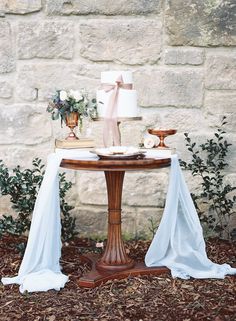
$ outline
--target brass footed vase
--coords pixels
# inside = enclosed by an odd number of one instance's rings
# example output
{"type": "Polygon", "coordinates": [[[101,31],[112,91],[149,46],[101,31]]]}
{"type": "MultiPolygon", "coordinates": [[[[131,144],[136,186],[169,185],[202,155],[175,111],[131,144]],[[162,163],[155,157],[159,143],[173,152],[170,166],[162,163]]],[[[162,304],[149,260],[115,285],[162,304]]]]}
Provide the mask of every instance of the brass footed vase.
{"type": "Polygon", "coordinates": [[[66,120],[66,126],[70,128],[70,132],[68,136],[67,135],[66,140],[77,140],[79,139],[74,132],[75,127],[79,126],[78,125],[79,113],[77,112],[73,112],[68,114],[67,113],[66,120]]]}

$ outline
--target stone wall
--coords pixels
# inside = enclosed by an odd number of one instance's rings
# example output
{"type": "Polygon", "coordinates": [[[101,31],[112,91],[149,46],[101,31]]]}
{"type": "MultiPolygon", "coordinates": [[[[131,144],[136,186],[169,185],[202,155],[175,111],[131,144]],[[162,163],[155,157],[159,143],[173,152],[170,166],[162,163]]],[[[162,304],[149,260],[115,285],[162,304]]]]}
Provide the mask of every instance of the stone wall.
{"type": "MultiPolygon", "coordinates": [[[[49,97],[57,88],[85,88],[92,94],[99,85],[100,72],[109,69],[127,69],[133,71],[135,86],[138,91],[139,101],[143,122],[124,122],[121,127],[123,144],[139,144],[141,137],[141,133],[148,126],[176,128],[179,132],[168,140],[170,145],[177,148],[181,158],[188,159],[183,137],[183,132],[189,132],[193,138],[200,142],[213,135],[223,115],[227,116],[227,138],[233,144],[227,176],[228,181],[236,181],[235,169],[236,123],[236,32],[235,21],[236,5],[234,0],[148,0],[115,1],[103,0],[97,1],[85,0],[1,0],[0,6],[0,158],[11,168],[18,164],[24,167],[29,167],[34,157],[41,157],[45,161],[48,154],[53,151],[53,139],[65,136],[66,128],[60,129],[60,122],[52,122],[45,111],[49,97]]],[[[127,173],[124,184],[123,207],[124,230],[128,233],[137,234],[147,227],[147,217],[154,217],[160,219],[164,202],[168,179],[168,169],[155,172],[127,173]]],[[[71,172],[67,173],[74,185],[70,197],[76,208],[75,212],[78,217],[78,229],[84,233],[95,234],[103,233],[106,223],[106,194],[103,173],[71,172]]],[[[101,144],[102,124],[98,122],[89,125],[97,145],[101,144]]],[[[0,213],[9,212],[8,198],[1,198],[0,213]]],[[[200,183],[191,178],[188,182],[191,190],[196,190],[200,183]]],[[[190,178],[190,173],[185,173],[186,177],[190,178]]]]}

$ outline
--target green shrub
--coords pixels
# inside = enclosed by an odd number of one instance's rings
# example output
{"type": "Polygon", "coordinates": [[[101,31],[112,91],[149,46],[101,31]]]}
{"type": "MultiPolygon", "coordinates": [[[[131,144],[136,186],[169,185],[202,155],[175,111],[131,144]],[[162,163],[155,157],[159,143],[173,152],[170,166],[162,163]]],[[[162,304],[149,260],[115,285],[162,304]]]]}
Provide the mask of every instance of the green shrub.
{"type": "MultiPolygon", "coordinates": [[[[11,171],[5,166],[2,160],[0,160],[0,195],[9,195],[12,207],[16,213],[16,218],[14,218],[10,215],[3,215],[0,221],[0,237],[5,234],[23,235],[29,230],[31,222],[31,216],[33,211],[36,198],[43,178],[45,165],[42,164],[42,160],[37,158],[32,161],[33,169],[21,169],[19,165],[11,171]]],[[[65,178],[65,173],[59,173],[60,195],[60,204],[62,215],[62,240],[67,241],[73,238],[77,233],[75,230],[75,218],[71,217],[70,211],[74,208],[68,204],[65,199],[66,194],[72,185],[71,182],[67,182],[65,178]]]]}
{"type": "Polygon", "coordinates": [[[151,234],[151,235],[153,239],[157,231],[159,224],[157,220],[152,217],[148,218],[149,225],[148,228],[151,234]]]}
{"type": "Polygon", "coordinates": [[[236,188],[224,182],[224,170],[228,166],[227,159],[230,145],[225,138],[225,134],[224,125],[227,123],[224,116],[221,125],[214,134],[214,138],[210,139],[198,146],[194,143],[186,132],[185,135],[186,145],[191,155],[191,161],[188,163],[180,159],[180,163],[183,168],[191,171],[193,176],[200,176],[202,180],[200,194],[191,194],[200,218],[206,237],[211,236],[218,236],[222,238],[228,238],[232,237],[234,233],[230,227],[230,217],[235,214],[234,208],[236,197],[229,194],[236,189],[236,188]],[[207,209],[203,211],[200,210],[200,204],[205,203],[207,209]]]}

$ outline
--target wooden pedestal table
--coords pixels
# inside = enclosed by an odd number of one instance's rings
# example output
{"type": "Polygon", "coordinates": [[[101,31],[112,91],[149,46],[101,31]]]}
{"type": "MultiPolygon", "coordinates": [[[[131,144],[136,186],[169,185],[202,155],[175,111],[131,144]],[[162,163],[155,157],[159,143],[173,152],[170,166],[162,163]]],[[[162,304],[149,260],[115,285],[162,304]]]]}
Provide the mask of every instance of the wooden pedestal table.
{"type": "Polygon", "coordinates": [[[121,279],[131,275],[135,276],[139,275],[158,274],[169,271],[166,267],[153,267],[149,268],[142,262],[134,262],[126,253],[122,238],[121,227],[121,206],[123,182],[125,171],[134,171],[155,169],[170,166],[171,160],[170,158],[160,159],[144,158],[146,159],[128,160],[94,160],[90,159],[86,160],[75,160],[63,159],[60,166],[68,169],[83,170],[104,171],[106,180],[108,199],[108,232],[106,248],[102,256],[100,257],[94,254],[87,257],[91,264],[91,271],[84,275],[78,280],[78,284],[83,287],[95,287],[102,283],[112,279],[121,279]]]}

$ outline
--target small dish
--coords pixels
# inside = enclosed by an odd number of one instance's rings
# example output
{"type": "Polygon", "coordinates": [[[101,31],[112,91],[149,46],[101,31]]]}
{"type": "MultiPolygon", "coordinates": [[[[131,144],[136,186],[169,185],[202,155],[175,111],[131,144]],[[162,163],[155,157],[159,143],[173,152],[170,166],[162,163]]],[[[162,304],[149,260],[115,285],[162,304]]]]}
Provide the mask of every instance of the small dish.
{"type": "Polygon", "coordinates": [[[136,147],[116,146],[111,146],[113,147],[105,148],[99,148],[92,151],[91,152],[96,154],[99,158],[104,159],[136,159],[145,157],[145,152],[141,151],[137,148],[136,147]]]}

